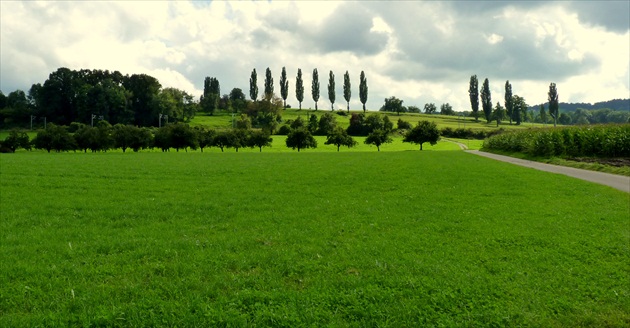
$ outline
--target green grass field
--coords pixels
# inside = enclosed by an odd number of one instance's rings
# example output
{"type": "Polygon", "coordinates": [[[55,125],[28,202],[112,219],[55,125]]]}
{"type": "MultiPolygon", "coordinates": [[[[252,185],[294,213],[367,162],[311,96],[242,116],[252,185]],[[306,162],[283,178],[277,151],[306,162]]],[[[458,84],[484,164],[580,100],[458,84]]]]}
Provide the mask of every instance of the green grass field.
{"type": "Polygon", "coordinates": [[[259,153],[111,153],[90,154],[27,152],[0,155],[0,259],[0,326],[15,327],[40,326],[341,326],[364,327],[471,326],[534,326],[555,327],[599,326],[624,327],[630,324],[630,315],[628,195],[614,189],[558,175],[523,168],[456,151],[343,152],[259,153]]]}

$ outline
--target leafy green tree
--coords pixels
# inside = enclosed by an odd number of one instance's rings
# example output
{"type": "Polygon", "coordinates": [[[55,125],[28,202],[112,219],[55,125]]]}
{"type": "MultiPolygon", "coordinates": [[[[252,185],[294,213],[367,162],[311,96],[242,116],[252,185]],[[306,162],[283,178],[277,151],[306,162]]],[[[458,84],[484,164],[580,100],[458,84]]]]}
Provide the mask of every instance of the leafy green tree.
{"type": "Polygon", "coordinates": [[[164,127],[171,135],[170,139],[171,143],[170,147],[175,148],[177,152],[181,149],[187,150],[189,148],[196,149],[198,144],[197,141],[197,135],[193,129],[187,124],[181,123],[176,123],[174,124],[170,124],[164,127]]]}
{"type": "Polygon", "coordinates": [[[540,119],[543,123],[547,123],[547,120],[545,106],[544,104],[541,104],[539,113],[540,119]]]}
{"type": "Polygon", "coordinates": [[[134,125],[141,126],[153,126],[158,125],[159,104],[156,100],[158,96],[161,85],[157,79],[145,74],[135,74],[126,79],[125,80],[124,85],[125,89],[131,92],[130,105],[135,117],[134,121],[134,125]]]}
{"type": "Polygon", "coordinates": [[[404,137],[403,142],[409,142],[415,144],[420,144],[420,150],[424,149],[423,148],[423,143],[429,142],[431,145],[435,145],[439,141],[440,137],[440,133],[435,122],[423,121],[419,121],[417,126],[407,132],[404,137]]]}
{"type": "Polygon", "coordinates": [[[561,124],[565,125],[569,125],[572,123],[572,119],[571,116],[566,113],[561,113],[558,119],[558,122],[561,124]]]}
{"type": "Polygon", "coordinates": [[[365,118],[364,125],[364,134],[368,134],[376,130],[382,130],[389,134],[390,131],[393,127],[392,123],[390,130],[386,125],[384,119],[386,116],[375,113],[369,115],[365,118]]]}
{"type": "Polygon", "coordinates": [[[282,70],[280,82],[281,94],[281,96],[283,100],[283,108],[287,109],[286,100],[288,96],[289,83],[287,78],[286,71],[285,67],[283,67],[282,70]]]}
{"type": "Polygon", "coordinates": [[[234,148],[237,153],[241,147],[242,148],[247,147],[250,143],[251,130],[237,129],[232,129],[231,133],[232,139],[231,143],[227,147],[234,148]]]}
{"type": "Polygon", "coordinates": [[[77,129],[73,136],[75,140],[78,149],[87,152],[87,149],[91,149],[93,153],[98,150],[100,146],[98,142],[98,128],[89,126],[83,125],[77,129]]]}
{"type": "Polygon", "coordinates": [[[512,87],[508,79],[505,84],[505,88],[504,103],[506,111],[506,113],[509,118],[510,126],[512,122],[514,115],[513,110],[514,106],[513,105],[513,98],[512,87]]]}
{"type": "Polygon", "coordinates": [[[304,88],[301,69],[298,69],[296,80],[296,99],[298,100],[299,104],[299,110],[301,110],[301,106],[302,102],[304,99],[304,88]]]}
{"type": "Polygon", "coordinates": [[[498,101],[492,113],[492,117],[491,118],[496,121],[498,127],[505,116],[506,111],[505,110],[498,101]]]}
{"type": "Polygon", "coordinates": [[[363,113],[352,113],[350,118],[349,121],[349,125],[347,129],[348,134],[351,135],[357,136],[366,135],[365,128],[365,114],[363,113]]]}
{"type": "Polygon", "coordinates": [[[363,110],[365,114],[366,109],[365,105],[367,101],[368,97],[368,91],[367,80],[363,71],[362,71],[360,75],[360,81],[359,92],[360,100],[363,106],[363,110]]]}
{"type": "Polygon", "coordinates": [[[9,134],[2,143],[2,146],[7,148],[14,153],[17,149],[22,148],[29,150],[31,149],[29,138],[27,133],[14,129],[9,132],[9,134]]]}
{"type": "Polygon", "coordinates": [[[473,75],[470,79],[469,86],[469,95],[471,106],[472,114],[475,119],[475,121],[478,121],[479,98],[479,93],[477,76],[473,75]]]}
{"type": "Polygon", "coordinates": [[[442,104],[440,108],[440,114],[443,115],[455,115],[455,113],[452,107],[449,103],[444,103],[446,104],[442,104]]]}
{"type": "Polygon", "coordinates": [[[232,130],[225,130],[221,131],[218,131],[214,137],[211,146],[213,146],[217,147],[221,149],[221,152],[224,152],[224,148],[229,147],[233,144],[234,135],[232,130]]]}
{"type": "Polygon", "coordinates": [[[168,124],[155,130],[153,141],[153,147],[156,147],[160,149],[164,152],[169,151],[172,145],[172,132],[171,134],[168,124]]]}
{"type": "Polygon", "coordinates": [[[384,114],[383,120],[383,124],[384,130],[388,133],[392,131],[393,129],[393,123],[389,118],[389,116],[385,115],[384,114]]]}
{"type": "Polygon", "coordinates": [[[252,101],[256,101],[257,99],[258,94],[257,77],[257,73],[255,68],[254,68],[251,74],[250,81],[249,79],[250,85],[249,93],[252,101]]]}
{"type": "Polygon", "coordinates": [[[350,77],[348,71],[346,71],[346,73],[344,75],[344,86],[343,84],[344,99],[346,100],[347,104],[347,110],[349,113],[349,104],[351,97],[351,84],[350,77]]]}
{"type": "Polygon", "coordinates": [[[407,111],[411,113],[420,113],[421,111],[419,107],[412,105],[407,107],[407,111]]]}
{"type": "Polygon", "coordinates": [[[264,131],[260,130],[256,130],[258,131],[252,131],[249,138],[248,142],[248,146],[253,148],[254,147],[258,147],[261,153],[263,147],[271,147],[273,140],[269,134],[264,131]]]}
{"type": "Polygon", "coordinates": [[[195,126],[194,129],[197,135],[196,138],[201,152],[203,152],[203,149],[207,147],[211,147],[213,143],[213,139],[216,134],[216,131],[211,129],[206,129],[205,127],[199,126],[195,126]]]}
{"type": "Polygon", "coordinates": [[[380,153],[380,146],[387,143],[391,143],[393,140],[388,134],[387,132],[381,129],[377,129],[377,130],[372,131],[367,137],[364,142],[365,144],[378,146],[377,147],[377,149],[380,153]]]}
{"type": "Polygon", "coordinates": [[[298,116],[298,118],[297,118],[290,123],[290,125],[291,129],[296,130],[296,129],[305,128],[306,126],[305,122],[304,121],[301,117],[302,116],[298,116]]]}
{"type": "Polygon", "coordinates": [[[125,153],[127,148],[131,146],[135,138],[135,134],[137,133],[138,128],[134,126],[121,124],[115,124],[112,129],[112,136],[114,143],[114,147],[122,149],[123,153],[125,153]]]}
{"type": "Polygon", "coordinates": [[[273,98],[274,92],[273,79],[271,71],[268,66],[266,70],[264,85],[264,93],[265,99],[269,101],[273,98]]]}
{"type": "Polygon", "coordinates": [[[144,127],[140,128],[135,128],[134,130],[132,142],[128,145],[135,153],[142,149],[150,148],[153,142],[153,136],[149,128],[144,127]]]}
{"type": "Polygon", "coordinates": [[[234,112],[241,112],[246,108],[247,102],[247,101],[246,97],[241,88],[233,88],[228,96],[234,110],[234,112]]]}
{"type": "Polygon", "coordinates": [[[252,122],[248,115],[246,114],[241,114],[239,118],[236,122],[236,127],[237,129],[241,129],[248,130],[252,128],[252,122]]]}
{"type": "Polygon", "coordinates": [[[396,112],[399,116],[403,109],[404,109],[402,100],[393,96],[384,100],[384,104],[381,108],[380,110],[382,111],[391,112],[396,112]]]}
{"type": "Polygon", "coordinates": [[[513,116],[516,122],[516,125],[520,125],[523,119],[523,117],[526,113],[528,106],[523,98],[517,95],[514,95],[513,98],[512,103],[513,109],[513,116]]]}
{"type": "Polygon", "coordinates": [[[297,149],[299,153],[301,149],[313,148],[317,148],[317,142],[308,130],[304,128],[300,128],[293,130],[289,133],[285,142],[288,148],[297,149]]]}
{"type": "Polygon", "coordinates": [[[328,96],[331,103],[331,110],[335,111],[334,110],[334,105],[336,98],[335,84],[334,75],[332,71],[332,69],[329,74],[328,92],[328,96]]]}
{"type": "Polygon", "coordinates": [[[315,134],[318,129],[318,123],[319,121],[317,116],[313,114],[311,115],[309,115],[308,130],[313,134],[315,134]]]}
{"type": "Polygon", "coordinates": [[[319,122],[316,134],[321,135],[328,135],[332,133],[335,129],[337,125],[336,119],[334,115],[330,112],[326,112],[319,118],[319,122]]]}
{"type": "Polygon", "coordinates": [[[353,147],[358,144],[352,137],[348,135],[347,131],[340,127],[336,127],[331,133],[327,135],[327,139],[325,143],[327,145],[333,145],[337,146],[338,153],[341,146],[346,146],[349,148],[353,147]]]}
{"type": "Polygon", "coordinates": [[[407,130],[412,128],[412,126],[410,123],[399,118],[397,122],[397,129],[400,130],[407,130]]]}
{"type": "Polygon", "coordinates": [[[200,105],[203,111],[213,115],[215,111],[219,108],[220,96],[220,84],[217,78],[211,77],[206,77],[204,81],[204,92],[200,100],[200,105]]]}
{"type": "Polygon", "coordinates": [[[556,127],[557,121],[558,123],[559,113],[559,99],[557,91],[556,84],[555,83],[551,83],[549,87],[548,97],[549,105],[549,112],[550,116],[554,119],[554,127],[556,127]]]}
{"type": "Polygon", "coordinates": [[[318,102],[320,95],[320,87],[317,68],[316,70],[316,67],[313,71],[312,82],[312,97],[315,103],[315,109],[317,112],[318,108],[318,102]]]}
{"type": "Polygon", "coordinates": [[[68,132],[64,126],[59,126],[49,122],[46,129],[39,131],[32,142],[35,148],[40,149],[44,149],[48,152],[54,150],[58,152],[76,149],[76,144],[74,139],[68,132]]]}
{"type": "Polygon", "coordinates": [[[425,114],[432,114],[436,113],[437,109],[436,105],[433,103],[427,103],[426,105],[425,103],[424,110],[425,114]]]}
{"type": "Polygon", "coordinates": [[[487,121],[487,123],[490,123],[492,119],[492,107],[491,92],[489,86],[489,82],[488,78],[486,78],[483,83],[481,91],[481,95],[482,107],[484,115],[487,121]]]}

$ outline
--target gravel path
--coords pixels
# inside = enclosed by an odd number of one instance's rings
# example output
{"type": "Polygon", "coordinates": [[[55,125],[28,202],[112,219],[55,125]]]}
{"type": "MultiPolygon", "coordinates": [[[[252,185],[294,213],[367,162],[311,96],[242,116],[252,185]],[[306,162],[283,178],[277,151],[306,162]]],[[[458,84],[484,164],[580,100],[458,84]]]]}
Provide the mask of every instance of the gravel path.
{"type": "Polygon", "coordinates": [[[514,164],[536,169],[549,172],[566,175],[572,177],[612,187],[625,192],[630,193],[630,177],[606,173],[586,170],[569,167],[560,166],[542,163],[526,160],[474,150],[465,150],[469,153],[494,159],[514,164]]]}

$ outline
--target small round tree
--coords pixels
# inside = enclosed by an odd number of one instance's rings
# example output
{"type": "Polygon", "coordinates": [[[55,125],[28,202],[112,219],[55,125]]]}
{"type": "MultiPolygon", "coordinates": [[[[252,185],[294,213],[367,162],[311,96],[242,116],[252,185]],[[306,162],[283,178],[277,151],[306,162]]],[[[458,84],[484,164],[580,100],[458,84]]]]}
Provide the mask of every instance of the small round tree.
{"type": "Polygon", "coordinates": [[[365,140],[364,143],[369,145],[373,145],[377,146],[377,149],[380,153],[380,145],[387,143],[391,143],[393,140],[388,134],[385,130],[380,129],[376,129],[369,134],[365,140]]]}
{"type": "Polygon", "coordinates": [[[300,149],[313,148],[317,148],[317,142],[310,133],[307,129],[302,127],[294,130],[289,133],[286,140],[286,146],[293,149],[297,149],[300,153],[300,149]]]}
{"type": "Polygon", "coordinates": [[[417,126],[407,132],[402,142],[408,142],[420,145],[420,150],[422,150],[423,143],[428,142],[432,145],[435,145],[440,138],[440,133],[435,122],[423,121],[419,121],[417,126]]]}

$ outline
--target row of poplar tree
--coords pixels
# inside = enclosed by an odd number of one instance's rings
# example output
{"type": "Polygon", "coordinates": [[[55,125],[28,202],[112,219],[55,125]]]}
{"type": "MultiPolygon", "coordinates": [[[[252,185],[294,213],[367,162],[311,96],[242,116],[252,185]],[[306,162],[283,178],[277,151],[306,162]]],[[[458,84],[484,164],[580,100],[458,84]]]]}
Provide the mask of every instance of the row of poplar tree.
{"type": "MultiPolygon", "coordinates": [[[[478,80],[476,75],[472,75],[469,84],[469,96],[471,105],[472,115],[477,122],[479,115],[479,98],[481,98],[482,111],[488,123],[495,120],[498,126],[502,120],[508,118],[511,125],[513,121],[519,126],[527,113],[528,105],[523,98],[513,93],[511,84],[508,79],[505,83],[504,108],[499,101],[493,109],[492,101],[488,77],[484,81],[481,90],[481,95],[479,91],[478,80]]],[[[540,109],[541,120],[546,121],[546,117],[547,113],[553,118],[554,126],[556,126],[559,116],[559,101],[557,89],[555,83],[550,83],[548,94],[548,113],[543,104],[540,109]]]]}

